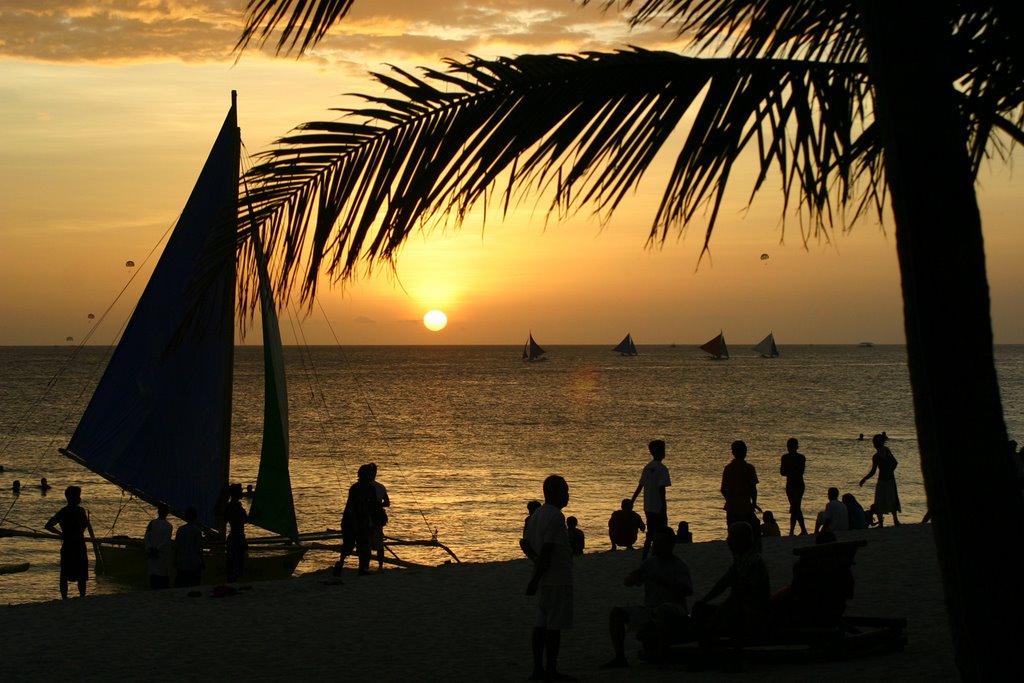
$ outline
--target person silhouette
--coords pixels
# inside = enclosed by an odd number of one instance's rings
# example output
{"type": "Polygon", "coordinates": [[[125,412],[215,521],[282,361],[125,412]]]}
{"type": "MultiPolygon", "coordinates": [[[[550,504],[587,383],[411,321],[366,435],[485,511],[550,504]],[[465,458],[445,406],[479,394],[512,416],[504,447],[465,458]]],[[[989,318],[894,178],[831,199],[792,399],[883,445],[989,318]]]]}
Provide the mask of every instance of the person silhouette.
{"type": "Polygon", "coordinates": [[[585,535],[583,531],[578,528],[578,520],[575,516],[571,516],[566,519],[568,537],[571,550],[574,555],[582,555],[585,548],[585,535]]]}
{"type": "Polygon", "coordinates": [[[874,435],[872,441],[876,451],[872,458],[872,465],[870,470],[860,481],[859,485],[863,486],[865,482],[878,472],[878,478],[876,482],[874,503],[872,507],[878,519],[878,527],[884,526],[884,514],[892,513],[894,525],[900,525],[898,514],[901,509],[894,473],[898,463],[889,448],[885,445],[888,437],[883,433],[874,435]]]}
{"type": "Polygon", "coordinates": [[[643,507],[646,518],[647,527],[642,557],[646,559],[650,546],[652,533],[657,530],[668,527],[666,487],[671,486],[671,481],[668,468],[663,463],[666,453],[666,444],[662,439],[649,441],[648,448],[652,458],[642,471],[639,483],[631,498],[631,502],[635,502],[642,491],[644,495],[643,507]]]}
{"type": "Polygon", "coordinates": [[[646,526],[639,514],[634,511],[632,499],[626,498],[621,501],[620,509],[613,512],[609,519],[608,526],[612,552],[619,546],[631,550],[638,537],[638,532],[645,531],[646,526]]]}
{"type": "Polygon", "coordinates": [[[62,599],[68,599],[68,581],[77,581],[79,595],[84,597],[86,593],[86,584],[88,576],[88,558],[84,535],[87,530],[92,537],[93,533],[88,512],[81,505],[81,488],[77,486],[68,486],[65,491],[67,505],[57,512],[45,525],[45,529],[61,537],[59,588],[62,599]]]}
{"type": "Polygon", "coordinates": [[[725,508],[727,515],[727,524],[730,529],[735,522],[746,522],[752,531],[754,547],[760,552],[760,521],[755,513],[761,510],[757,503],[757,490],[758,478],[754,466],[746,461],[747,449],[745,442],[736,439],[731,445],[732,460],[724,467],[720,492],[725,499],[725,508]]]}
{"type": "Polygon", "coordinates": [[[802,500],[805,490],[804,476],[806,465],[806,457],[798,452],[799,442],[795,437],[787,440],[787,452],[781,456],[780,474],[786,478],[785,490],[790,507],[789,535],[793,535],[798,524],[802,535],[806,535],[807,531],[802,510],[802,500]]]}
{"type": "Polygon", "coordinates": [[[557,681],[576,680],[557,671],[557,662],[560,649],[561,631],[571,627],[573,622],[572,557],[565,518],[562,512],[569,500],[569,488],[565,478],[552,474],[543,482],[544,503],[531,517],[527,526],[527,546],[534,564],[533,572],[525,592],[530,596],[537,595],[538,614],[531,636],[531,647],[533,659],[533,671],[529,680],[557,681]]]}
{"type": "Polygon", "coordinates": [[[162,589],[170,587],[170,574],[173,527],[167,519],[169,509],[167,505],[160,502],[157,506],[157,518],[149,522],[143,537],[143,543],[147,556],[147,567],[151,589],[162,589]]]}

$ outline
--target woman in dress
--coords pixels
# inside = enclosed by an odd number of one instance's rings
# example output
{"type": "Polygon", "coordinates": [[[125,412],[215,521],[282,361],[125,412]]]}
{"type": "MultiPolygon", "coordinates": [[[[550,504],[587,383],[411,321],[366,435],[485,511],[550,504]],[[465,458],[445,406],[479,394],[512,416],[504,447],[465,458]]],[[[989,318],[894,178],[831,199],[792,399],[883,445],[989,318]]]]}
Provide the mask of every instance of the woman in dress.
{"type": "Polygon", "coordinates": [[[873,438],[873,444],[876,450],[872,458],[872,465],[870,470],[860,481],[860,487],[878,471],[873,508],[878,517],[878,527],[883,526],[884,514],[892,513],[894,525],[900,524],[897,513],[901,511],[894,474],[898,463],[889,448],[885,446],[886,438],[883,434],[876,434],[873,438]]]}

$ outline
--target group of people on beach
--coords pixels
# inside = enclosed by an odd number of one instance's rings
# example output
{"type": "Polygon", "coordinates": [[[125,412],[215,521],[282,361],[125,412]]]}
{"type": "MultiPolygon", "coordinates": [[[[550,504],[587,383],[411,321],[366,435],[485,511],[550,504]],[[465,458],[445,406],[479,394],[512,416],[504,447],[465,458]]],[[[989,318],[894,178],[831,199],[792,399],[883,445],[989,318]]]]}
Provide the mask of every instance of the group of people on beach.
{"type": "MultiPolygon", "coordinates": [[[[708,647],[721,638],[746,635],[767,622],[769,610],[788,616],[822,612],[820,595],[809,600],[807,571],[794,570],[794,582],[775,596],[771,596],[767,566],[761,557],[761,537],[782,535],[773,515],[759,506],[757,495],[758,478],[754,466],[746,461],[747,445],[739,439],[731,444],[732,459],[723,470],[720,492],[725,502],[727,541],[734,560],[720,580],[689,611],[686,600],[694,594],[689,568],[673,551],[680,538],[669,526],[665,492],[672,480],[665,462],[666,448],[664,440],[653,440],[647,445],[652,459],[644,467],[635,491],[608,520],[611,549],[630,548],[645,531],[641,565],[625,577],[625,586],[644,586],[644,602],[642,606],[612,608],[608,623],[615,657],[603,666],[609,668],[628,666],[624,643],[627,627],[638,630],[648,656],[655,656],[682,632],[708,647]],[[631,508],[642,493],[645,521],[631,508]],[[718,604],[712,602],[727,592],[725,599],[718,604]]],[[[525,592],[537,596],[537,616],[532,635],[533,670],[529,680],[576,680],[556,669],[562,630],[572,625],[572,555],[583,553],[583,536],[574,517],[571,526],[562,513],[569,500],[569,487],[564,478],[554,474],[543,481],[544,503],[531,501],[520,544],[524,553],[533,560],[533,571],[525,592]]],[[[885,514],[892,514],[896,525],[900,508],[894,474],[897,464],[882,433],[875,436],[871,470],[859,481],[861,486],[878,473],[874,503],[867,513],[850,492],[841,497],[836,487],[829,488],[827,504],[818,517],[814,530],[819,544],[836,541],[836,532],[868,527],[868,515],[877,516],[879,527],[885,514]]],[[[799,452],[799,440],[790,438],[780,464],[780,474],[786,478],[786,492],[790,505],[790,534],[808,534],[802,511],[806,457],[799,452]]],[[[829,606],[842,603],[852,594],[851,554],[846,563],[830,561],[829,567],[832,598],[824,601],[829,606]]],[[[684,521],[679,530],[689,535],[684,521]]]]}

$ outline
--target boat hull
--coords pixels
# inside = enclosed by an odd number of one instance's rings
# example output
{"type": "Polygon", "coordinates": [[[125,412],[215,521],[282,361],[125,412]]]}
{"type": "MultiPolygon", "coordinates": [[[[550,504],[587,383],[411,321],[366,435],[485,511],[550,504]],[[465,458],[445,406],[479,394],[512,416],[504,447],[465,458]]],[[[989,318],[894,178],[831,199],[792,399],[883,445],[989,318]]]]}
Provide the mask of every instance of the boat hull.
{"type": "MultiPolygon", "coordinates": [[[[148,586],[147,558],[140,540],[125,538],[98,541],[96,547],[98,554],[96,573],[122,582],[148,586]]],[[[291,577],[308,549],[292,545],[288,546],[266,547],[256,545],[249,548],[241,581],[279,580],[291,577]]],[[[204,549],[204,566],[200,582],[205,585],[226,583],[226,559],[223,545],[204,549]]],[[[172,561],[171,580],[173,586],[175,575],[172,561]]]]}

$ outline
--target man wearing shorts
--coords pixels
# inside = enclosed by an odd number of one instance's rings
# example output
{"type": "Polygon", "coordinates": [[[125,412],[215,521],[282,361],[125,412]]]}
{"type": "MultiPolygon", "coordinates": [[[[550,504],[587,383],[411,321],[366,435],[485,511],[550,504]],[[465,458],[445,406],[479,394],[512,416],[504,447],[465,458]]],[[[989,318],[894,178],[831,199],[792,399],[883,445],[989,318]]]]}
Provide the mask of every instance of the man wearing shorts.
{"type": "Polygon", "coordinates": [[[642,558],[646,559],[650,549],[652,535],[657,531],[664,528],[668,528],[666,489],[671,483],[668,469],[663,462],[666,452],[665,442],[659,439],[651,441],[648,446],[652,459],[643,469],[639,483],[631,499],[634,503],[642,491],[644,495],[643,506],[647,524],[646,535],[643,548],[642,558]]]}
{"type": "Polygon", "coordinates": [[[538,595],[538,614],[532,633],[533,671],[529,680],[566,681],[577,679],[557,672],[561,630],[572,627],[573,617],[572,560],[565,518],[562,510],[569,502],[569,488],[564,478],[553,474],[545,479],[543,486],[545,503],[532,514],[527,523],[526,534],[526,546],[534,563],[534,569],[526,591],[527,595],[538,595]]]}

